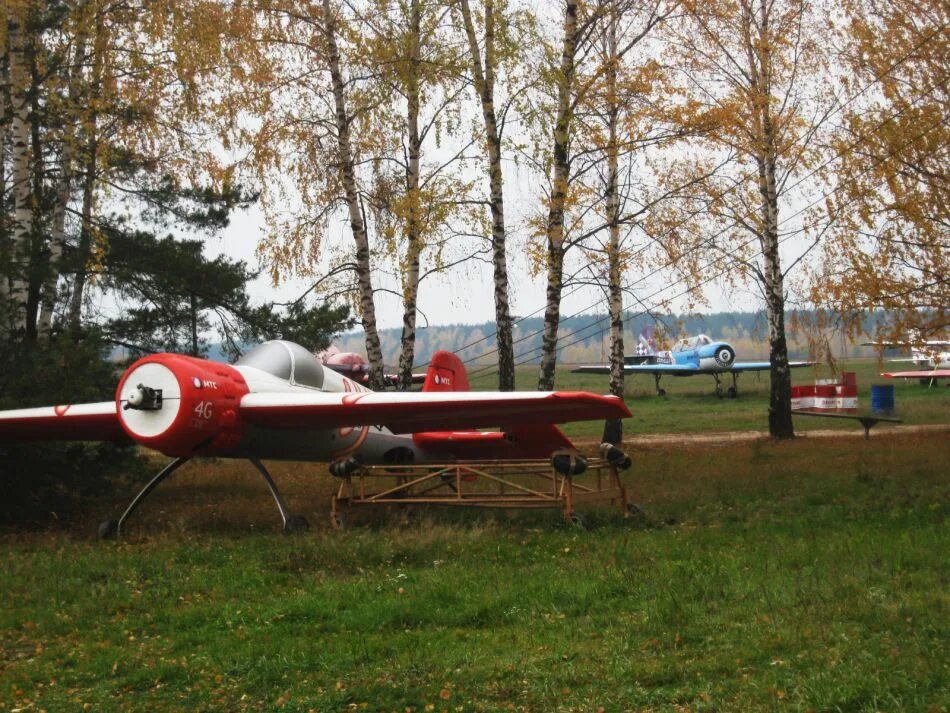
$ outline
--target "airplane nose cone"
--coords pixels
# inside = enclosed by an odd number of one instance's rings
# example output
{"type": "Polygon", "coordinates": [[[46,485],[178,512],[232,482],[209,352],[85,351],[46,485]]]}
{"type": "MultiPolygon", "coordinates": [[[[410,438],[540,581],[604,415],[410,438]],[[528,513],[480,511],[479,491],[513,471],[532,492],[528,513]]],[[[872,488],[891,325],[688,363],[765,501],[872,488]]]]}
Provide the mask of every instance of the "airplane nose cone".
{"type": "Polygon", "coordinates": [[[715,357],[718,363],[723,366],[730,366],[733,362],[735,358],[735,354],[731,347],[727,346],[724,346],[717,350],[715,357]]]}

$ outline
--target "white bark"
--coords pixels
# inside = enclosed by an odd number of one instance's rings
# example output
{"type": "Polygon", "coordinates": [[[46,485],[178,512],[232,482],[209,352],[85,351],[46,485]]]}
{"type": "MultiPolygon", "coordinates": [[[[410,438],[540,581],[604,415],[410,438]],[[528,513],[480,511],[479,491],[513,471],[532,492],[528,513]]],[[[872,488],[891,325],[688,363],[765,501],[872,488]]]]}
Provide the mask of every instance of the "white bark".
{"type": "MultiPolygon", "coordinates": [[[[75,153],[76,134],[73,122],[67,121],[63,129],[62,144],[60,151],[60,167],[52,214],[49,262],[47,275],[42,287],[41,298],[41,308],[37,324],[38,333],[41,338],[48,338],[51,332],[63,251],[65,240],[65,225],[67,209],[72,193],[72,183],[75,153]]],[[[86,51],[86,36],[78,35],[72,65],[69,69],[68,94],[70,106],[75,106],[79,96],[79,75],[86,51]]]]}
{"type": "Polygon", "coordinates": [[[415,342],[421,253],[423,248],[421,231],[420,198],[420,165],[421,143],[419,127],[420,93],[418,70],[420,59],[421,14],[418,0],[412,0],[410,11],[410,51],[407,90],[407,109],[406,122],[408,149],[408,158],[406,174],[406,189],[409,200],[409,213],[407,217],[406,242],[406,258],[403,265],[403,324],[398,375],[398,386],[400,390],[408,390],[411,386],[415,342]]]}
{"type": "Polygon", "coordinates": [[[484,0],[484,67],[482,53],[478,46],[469,0],[460,0],[460,8],[469,48],[470,60],[475,88],[480,100],[485,132],[485,140],[489,171],[490,193],[489,203],[492,219],[492,244],[499,381],[499,390],[506,391],[515,390],[515,381],[511,316],[510,313],[507,269],[506,236],[501,153],[501,139],[494,101],[495,65],[496,60],[494,43],[495,7],[493,0],[484,0]]]}
{"type": "Polygon", "coordinates": [[[324,38],[326,43],[334,102],[338,157],[350,225],[355,245],[355,260],[360,303],[360,313],[369,365],[369,383],[371,388],[379,390],[384,389],[382,355],[377,327],[371,269],[371,257],[368,237],[359,202],[350,134],[350,118],[347,111],[346,96],[336,35],[336,25],[329,0],[323,0],[324,20],[324,38]]]}
{"type": "Polygon", "coordinates": [[[8,19],[10,96],[12,117],[10,127],[11,155],[11,185],[14,202],[11,249],[11,282],[10,291],[13,331],[21,333],[26,331],[27,307],[29,284],[28,277],[33,226],[32,157],[29,90],[30,74],[27,64],[27,41],[24,23],[24,10],[12,12],[8,19]]]}
{"type": "Polygon", "coordinates": [[[623,272],[620,257],[620,219],[618,123],[620,110],[617,92],[617,28],[618,18],[615,10],[611,16],[608,32],[608,66],[606,74],[606,82],[608,109],[608,130],[606,196],[606,209],[608,225],[608,305],[610,321],[610,389],[613,394],[623,399],[624,390],[623,295],[621,281],[623,272]]]}
{"type": "Polygon", "coordinates": [[[558,104],[553,139],[552,187],[547,222],[547,264],[548,282],[546,292],[547,301],[542,342],[542,351],[538,390],[553,390],[555,381],[556,352],[560,313],[560,303],[563,284],[564,232],[564,217],[570,167],[569,146],[571,122],[571,104],[577,43],[577,0],[566,0],[564,13],[562,51],[558,80],[558,104]]]}
{"type": "MultiPolygon", "coordinates": [[[[3,42],[0,48],[0,197],[6,197],[6,153],[8,129],[7,110],[8,77],[7,70],[8,46],[7,40],[8,8],[5,1],[0,8],[0,22],[3,28],[3,42]]],[[[8,297],[10,289],[7,260],[9,248],[7,230],[7,217],[5,209],[0,208],[0,300],[4,300],[8,297]]]]}

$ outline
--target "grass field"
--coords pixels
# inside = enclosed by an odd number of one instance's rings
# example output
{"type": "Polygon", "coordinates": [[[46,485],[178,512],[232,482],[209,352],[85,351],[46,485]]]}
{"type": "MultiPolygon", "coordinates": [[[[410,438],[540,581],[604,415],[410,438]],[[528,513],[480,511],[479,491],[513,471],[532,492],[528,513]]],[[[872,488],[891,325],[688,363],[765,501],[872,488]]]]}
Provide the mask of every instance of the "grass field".
{"type": "MultiPolygon", "coordinates": [[[[653,376],[639,375],[626,378],[627,403],[634,416],[625,423],[625,434],[716,431],[768,430],[767,415],[769,392],[768,372],[742,375],[739,381],[739,399],[716,398],[712,376],[664,377],[661,383],[668,396],[656,397],[653,376]]],[[[909,424],[950,423],[950,391],[945,380],[936,388],[924,388],[915,381],[889,380],[879,376],[885,368],[874,358],[838,364],[839,370],[856,372],[859,389],[859,405],[864,409],[870,410],[870,388],[872,384],[894,384],[897,416],[909,424]]],[[[608,378],[601,375],[572,374],[567,366],[558,370],[556,387],[563,390],[584,390],[607,394],[608,378]]],[[[801,431],[833,429],[846,430],[860,428],[855,422],[800,417],[795,419],[795,428],[801,431]]],[[[812,384],[817,376],[823,378],[833,376],[827,366],[817,368],[801,368],[793,370],[793,384],[812,384]]],[[[569,425],[564,429],[570,436],[595,437],[601,433],[602,424],[589,422],[569,425]]],[[[522,366],[517,371],[518,388],[528,389],[537,387],[537,366],[522,366]]],[[[497,375],[486,373],[472,378],[472,389],[497,389],[497,375]]]]}
{"type": "Polygon", "coordinates": [[[87,535],[121,501],[94,503],[73,530],[0,536],[0,711],[192,711],[624,711],[946,711],[950,705],[948,649],[948,442],[945,435],[901,434],[864,441],[844,438],[712,447],[681,446],[641,450],[625,478],[648,517],[631,521],[597,511],[587,532],[565,528],[555,513],[511,517],[472,513],[392,513],[349,531],[330,531],[324,523],[331,483],[321,466],[274,465],[274,472],[294,510],[305,513],[317,528],[295,538],[278,535],[273,503],[247,466],[221,461],[189,465],[144,506],[124,543],[95,543],[87,535]]]}

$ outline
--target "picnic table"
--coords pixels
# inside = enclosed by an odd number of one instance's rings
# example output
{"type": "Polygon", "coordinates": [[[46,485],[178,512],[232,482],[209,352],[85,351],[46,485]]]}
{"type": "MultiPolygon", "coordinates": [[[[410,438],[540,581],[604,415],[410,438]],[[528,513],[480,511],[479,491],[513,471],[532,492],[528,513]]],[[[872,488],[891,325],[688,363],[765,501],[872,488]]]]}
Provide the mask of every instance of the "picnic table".
{"type": "Polygon", "coordinates": [[[805,410],[793,410],[792,415],[799,415],[828,418],[847,419],[859,421],[864,428],[865,432],[865,440],[869,439],[870,430],[879,422],[902,423],[902,419],[888,416],[871,413],[854,414],[823,411],[805,410]]]}

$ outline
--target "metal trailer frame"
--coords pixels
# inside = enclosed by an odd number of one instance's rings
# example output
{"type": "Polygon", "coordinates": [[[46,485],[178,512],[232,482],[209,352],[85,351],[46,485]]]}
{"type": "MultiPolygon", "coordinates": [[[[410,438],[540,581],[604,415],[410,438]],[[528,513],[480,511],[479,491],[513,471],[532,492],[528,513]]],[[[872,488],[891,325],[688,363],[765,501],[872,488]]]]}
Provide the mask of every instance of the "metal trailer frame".
{"type": "Polygon", "coordinates": [[[599,458],[586,460],[586,470],[582,475],[572,476],[559,473],[549,460],[465,461],[441,464],[361,466],[349,475],[342,476],[338,491],[332,499],[330,518],[333,527],[342,527],[346,524],[342,513],[358,506],[411,505],[436,505],[452,507],[530,509],[561,509],[566,522],[584,528],[584,518],[574,510],[576,505],[611,503],[619,506],[624,517],[641,511],[629,502],[627,490],[621,482],[617,466],[599,458]],[[541,487],[532,487],[520,481],[541,480],[541,487]],[[493,489],[477,486],[492,485],[493,489]]]}

